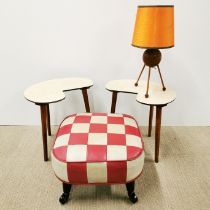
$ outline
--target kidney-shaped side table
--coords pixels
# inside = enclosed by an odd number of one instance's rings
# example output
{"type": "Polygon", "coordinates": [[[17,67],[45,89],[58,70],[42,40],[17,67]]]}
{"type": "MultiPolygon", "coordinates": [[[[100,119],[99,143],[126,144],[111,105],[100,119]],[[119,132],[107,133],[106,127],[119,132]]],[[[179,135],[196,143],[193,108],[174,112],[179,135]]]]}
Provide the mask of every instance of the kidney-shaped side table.
{"type": "Polygon", "coordinates": [[[162,87],[159,83],[150,82],[149,97],[150,98],[145,98],[145,92],[147,85],[146,81],[139,81],[139,83],[138,87],[135,87],[135,80],[115,80],[108,82],[106,85],[106,89],[112,92],[112,98],[111,113],[115,113],[116,108],[117,96],[118,93],[128,93],[137,94],[137,98],[136,99],[139,103],[150,106],[150,107],[148,133],[149,138],[151,135],[152,128],[153,112],[155,106],[156,108],[156,115],[155,136],[155,162],[158,163],[159,159],[160,134],[161,127],[161,123],[162,107],[163,107],[172,102],[176,99],[176,92],[167,87],[166,91],[162,91],[162,87]]]}
{"type": "Polygon", "coordinates": [[[62,79],[57,79],[45,81],[34,85],[28,88],[24,91],[24,94],[25,98],[31,102],[35,103],[36,105],[40,106],[41,115],[42,131],[43,145],[44,157],[44,161],[48,161],[47,139],[47,129],[48,131],[48,135],[51,135],[50,119],[50,115],[49,104],[51,103],[55,103],[61,101],[65,99],[65,95],[64,92],[67,91],[76,90],[81,89],[82,91],[83,96],[86,110],[86,112],[90,112],[90,108],[89,103],[87,89],[94,85],[93,84],[92,80],[80,78],[64,78],[62,79]]]}

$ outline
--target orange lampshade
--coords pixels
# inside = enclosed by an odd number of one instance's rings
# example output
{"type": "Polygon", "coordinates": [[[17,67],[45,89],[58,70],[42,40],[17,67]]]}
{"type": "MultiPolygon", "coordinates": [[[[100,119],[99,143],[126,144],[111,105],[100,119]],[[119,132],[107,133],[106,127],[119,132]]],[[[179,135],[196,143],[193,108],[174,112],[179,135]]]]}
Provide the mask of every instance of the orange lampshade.
{"type": "Polygon", "coordinates": [[[169,48],[174,46],[174,6],[170,5],[163,5],[161,6],[139,6],[138,8],[135,26],[133,37],[132,45],[136,47],[144,48],[148,48],[148,49],[152,48],[157,49],[165,48],[169,48]]]}

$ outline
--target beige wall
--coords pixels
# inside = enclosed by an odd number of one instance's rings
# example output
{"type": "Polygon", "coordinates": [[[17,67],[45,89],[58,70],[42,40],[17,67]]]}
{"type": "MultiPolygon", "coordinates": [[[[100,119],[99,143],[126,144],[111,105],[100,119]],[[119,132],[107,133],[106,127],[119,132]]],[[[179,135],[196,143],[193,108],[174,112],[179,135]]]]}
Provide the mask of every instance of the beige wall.
{"type": "MultiPolygon", "coordinates": [[[[92,78],[96,84],[90,91],[91,108],[95,111],[110,111],[111,94],[104,87],[106,82],[113,79],[136,78],[142,65],[141,57],[143,50],[130,47],[137,5],[141,3],[173,3],[175,1],[105,0],[10,0],[5,1],[0,0],[0,69],[1,73],[0,82],[0,124],[40,124],[39,108],[23,98],[23,90],[34,83],[49,79],[60,77],[82,76],[92,78]]],[[[183,1],[177,0],[175,4],[175,17],[176,47],[168,50],[162,50],[163,56],[161,67],[166,84],[174,88],[177,92],[177,100],[163,110],[163,125],[210,125],[210,71],[209,67],[210,55],[209,51],[210,47],[210,1],[187,0],[183,1]]],[[[84,110],[81,92],[69,93],[66,101],[51,106],[52,120],[53,124],[58,124],[65,115],[74,112],[80,112],[84,110]]],[[[141,124],[147,124],[148,108],[137,103],[134,95],[119,95],[117,111],[135,115],[141,124]]],[[[153,79],[157,78],[157,72],[153,71],[153,79]]]]}

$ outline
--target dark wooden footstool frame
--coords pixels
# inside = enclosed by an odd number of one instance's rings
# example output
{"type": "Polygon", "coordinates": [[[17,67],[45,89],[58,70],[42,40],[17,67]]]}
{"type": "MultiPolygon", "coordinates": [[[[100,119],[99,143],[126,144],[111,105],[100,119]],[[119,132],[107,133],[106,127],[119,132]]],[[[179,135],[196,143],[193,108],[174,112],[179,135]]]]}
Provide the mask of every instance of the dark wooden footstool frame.
{"type": "MultiPolygon", "coordinates": [[[[68,202],[70,194],[72,187],[72,186],[73,185],[69,184],[63,182],[63,192],[59,199],[59,202],[62,204],[64,204],[68,202]]],[[[134,191],[135,187],[135,181],[133,181],[128,183],[127,182],[126,187],[129,199],[133,204],[137,202],[138,201],[138,197],[136,195],[134,191]]]]}

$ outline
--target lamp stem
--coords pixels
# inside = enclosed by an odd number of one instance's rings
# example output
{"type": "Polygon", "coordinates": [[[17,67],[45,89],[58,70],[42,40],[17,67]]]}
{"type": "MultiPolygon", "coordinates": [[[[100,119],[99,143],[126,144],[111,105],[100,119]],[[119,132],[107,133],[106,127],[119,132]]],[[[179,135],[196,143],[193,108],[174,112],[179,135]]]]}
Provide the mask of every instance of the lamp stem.
{"type": "Polygon", "coordinates": [[[164,84],[162,76],[159,65],[157,65],[159,74],[161,79],[162,87],[163,87],[162,90],[165,91],[166,89],[165,85],[164,84]]]}
{"type": "Polygon", "coordinates": [[[147,84],[147,90],[145,96],[147,99],[149,96],[148,92],[149,90],[149,85],[150,79],[151,67],[149,67],[149,70],[147,84]]]}
{"type": "Polygon", "coordinates": [[[146,65],[144,63],[144,65],[137,80],[135,84],[136,88],[138,85],[138,83],[141,77],[146,65]]]}

